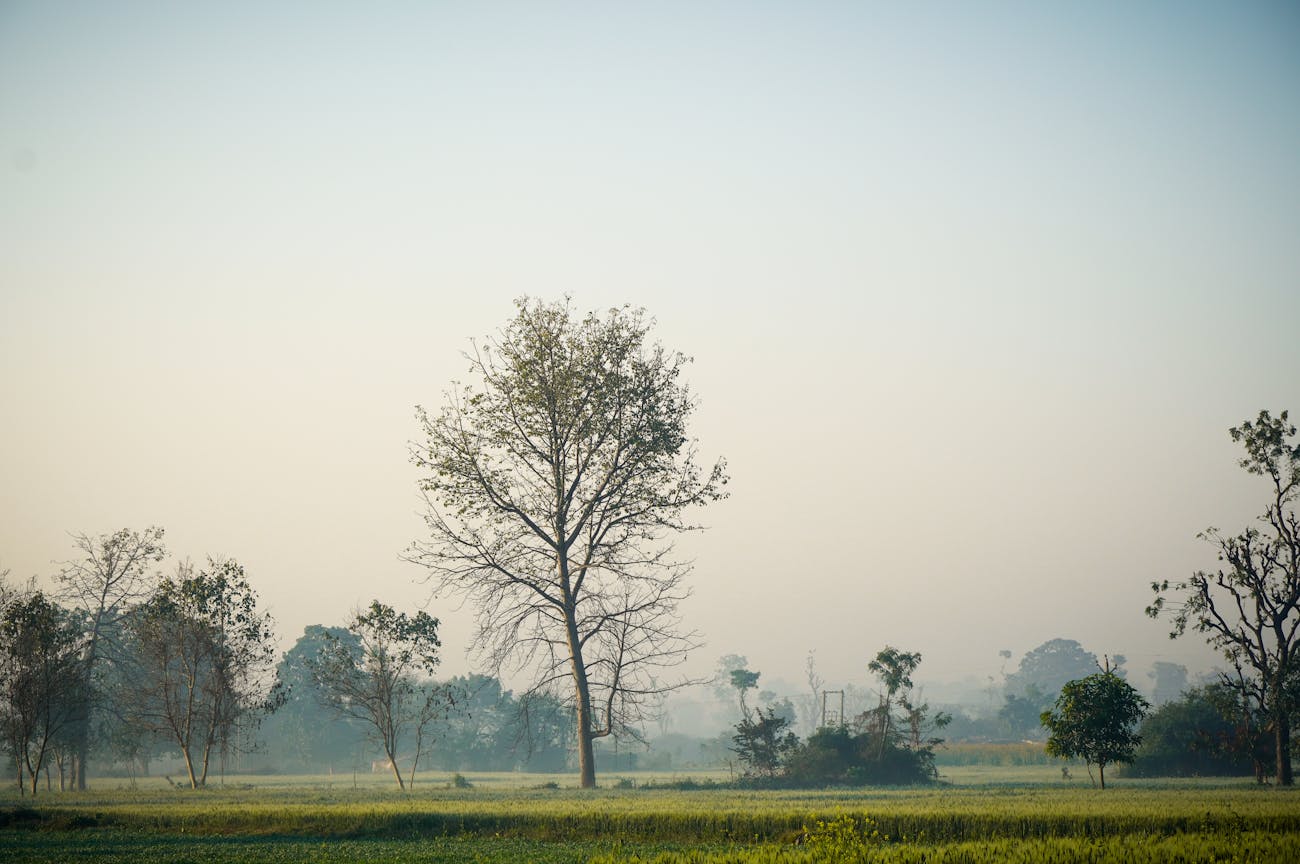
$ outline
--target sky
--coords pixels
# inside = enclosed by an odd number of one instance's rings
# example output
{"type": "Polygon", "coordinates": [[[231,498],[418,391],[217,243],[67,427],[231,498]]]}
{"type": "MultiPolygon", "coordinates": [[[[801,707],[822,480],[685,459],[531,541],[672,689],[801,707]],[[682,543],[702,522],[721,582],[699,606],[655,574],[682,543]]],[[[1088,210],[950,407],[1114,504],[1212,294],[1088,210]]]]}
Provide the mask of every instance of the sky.
{"type": "Polygon", "coordinates": [[[511,318],[515,297],[570,298],[579,310],[644,306],[662,343],[694,357],[688,379],[700,402],[693,426],[703,458],[727,457],[732,497],[699,515],[710,528],[679,543],[696,565],[684,618],[706,641],[687,668],[706,675],[721,654],[743,653],[768,682],[799,686],[810,649],[829,685],[867,685],[866,661],[887,644],[923,653],[921,682],[985,681],[1003,662],[1057,636],[1127,657],[1137,683],[1156,659],[1209,668],[1214,653],[1143,615],[1151,583],[1216,565],[1201,529],[1242,530],[1265,506],[1266,489],[1240,469],[1227,430],[1261,411],[1300,408],[1300,11],[1288,3],[280,3],[0,2],[0,569],[46,584],[74,551],[70,535],[163,525],[172,559],[230,556],[241,561],[289,647],[308,623],[336,624],[371,598],[440,616],[447,673],[466,671],[470,613],[431,593],[401,552],[422,534],[416,469],[407,461],[417,403],[436,410],[469,366],[462,352],[511,318]]]}

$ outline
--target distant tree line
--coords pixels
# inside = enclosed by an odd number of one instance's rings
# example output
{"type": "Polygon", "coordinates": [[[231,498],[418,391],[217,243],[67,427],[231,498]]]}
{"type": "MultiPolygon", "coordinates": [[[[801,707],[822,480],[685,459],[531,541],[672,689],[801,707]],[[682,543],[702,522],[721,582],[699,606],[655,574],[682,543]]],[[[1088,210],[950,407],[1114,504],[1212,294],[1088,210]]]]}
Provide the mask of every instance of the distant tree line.
{"type": "MultiPolygon", "coordinates": [[[[557,770],[578,763],[584,786],[594,779],[594,741],[644,736],[631,721],[663,692],[652,677],[602,690],[627,710],[617,722],[608,702],[601,726],[592,727],[591,690],[565,694],[568,672],[559,672],[516,696],[490,675],[438,681],[438,620],[423,612],[408,616],[376,601],[341,627],[312,626],[276,664],[272,619],[261,610],[241,564],[228,558],[177,564],[166,577],[155,569],[166,556],[161,528],[95,537],[76,535],[77,558],[64,564],[50,593],[0,577],[0,741],[20,790],[36,794],[40,785],[83,788],[91,758],[147,772],[150,760],[172,756],[183,764],[186,785],[197,787],[233,759],[246,769],[356,771],[367,761],[409,788],[419,768],[557,770]],[[585,703],[589,713],[575,725],[575,706],[585,703]]],[[[885,648],[866,666],[878,683],[875,706],[850,684],[842,693],[850,710],[831,711],[811,651],[806,662],[809,691],[793,700],[764,689],[742,655],[721,659],[714,692],[735,697],[728,709],[734,732],[699,749],[704,760],[737,759],[749,781],[809,785],[924,781],[935,776],[936,729],[963,740],[1041,740],[1051,754],[1085,760],[1090,768],[1128,762],[1133,775],[1245,773],[1291,785],[1291,748],[1300,713],[1300,523],[1294,508],[1300,489],[1300,444],[1286,414],[1263,413],[1229,432],[1247,451],[1241,467],[1269,482],[1269,502],[1256,524],[1236,535],[1206,530],[1222,565],[1178,583],[1158,582],[1148,614],[1172,619],[1174,638],[1193,630],[1222,651],[1228,666],[1214,683],[1190,688],[1184,667],[1158,662],[1153,669],[1155,711],[1128,685],[1123,655],[1108,657],[1105,668],[1074,640],[1052,639],[1025,654],[998,694],[990,677],[990,711],[975,717],[930,710],[912,683],[921,654],[885,648]]],[[[617,625],[621,639],[634,632],[621,611],[610,606],[591,620],[595,635],[617,625]]],[[[520,321],[565,311],[524,306],[520,321]]]]}
{"type": "Polygon", "coordinates": [[[81,557],[62,566],[53,592],[10,581],[8,572],[0,573],[0,746],[22,793],[85,788],[88,767],[147,774],[156,760],[177,760],[188,788],[204,787],[216,770],[340,771],[381,768],[408,789],[420,767],[466,770],[561,770],[569,766],[573,713],[559,698],[540,693],[518,699],[495,678],[474,676],[438,681],[432,676],[439,660],[438,620],[424,612],[404,614],[376,601],[341,627],[311,626],[283,657],[277,658],[273,619],[263,611],[242,565],[232,559],[209,559],[202,566],[180,561],[167,576],[155,569],[167,556],[161,528],[74,538],[81,557]]]}
{"type": "Polygon", "coordinates": [[[238,561],[209,559],[202,568],[182,561],[168,577],[150,570],[165,557],[162,529],[151,528],[142,533],[127,530],[96,538],[80,534],[74,539],[83,557],[65,564],[58,575],[59,590],[51,595],[31,585],[0,585],[0,742],[11,761],[19,788],[36,795],[42,771],[50,788],[50,766],[57,769],[59,788],[84,788],[90,757],[132,761],[161,750],[181,758],[189,787],[203,786],[214,764],[246,746],[260,718],[276,707],[282,694],[274,675],[273,619],[257,609],[257,599],[238,561]]]}

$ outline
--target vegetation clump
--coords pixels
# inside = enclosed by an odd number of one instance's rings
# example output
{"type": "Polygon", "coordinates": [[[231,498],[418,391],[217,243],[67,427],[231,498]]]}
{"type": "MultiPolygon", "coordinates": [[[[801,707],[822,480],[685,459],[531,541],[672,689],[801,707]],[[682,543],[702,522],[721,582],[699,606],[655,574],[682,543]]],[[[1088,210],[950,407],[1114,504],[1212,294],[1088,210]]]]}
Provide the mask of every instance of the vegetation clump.
{"type": "Polygon", "coordinates": [[[823,726],[802,743],[788,728],[790,721],[771,709],[746,712],[736,727],[733,750],[747,770],[742,783],[761,786],[804,788],[810,787],[919,784],[937,780],[934,750],[944,741],[932,734],[950,723],[950,716],[941,711],[931,715],[929,707],[913,697],[912,674],[921,661],[921,655],[887,646],[867,665],[882,685],[877,706],[859,715],[850,726],[843,724],[823,726]]]}

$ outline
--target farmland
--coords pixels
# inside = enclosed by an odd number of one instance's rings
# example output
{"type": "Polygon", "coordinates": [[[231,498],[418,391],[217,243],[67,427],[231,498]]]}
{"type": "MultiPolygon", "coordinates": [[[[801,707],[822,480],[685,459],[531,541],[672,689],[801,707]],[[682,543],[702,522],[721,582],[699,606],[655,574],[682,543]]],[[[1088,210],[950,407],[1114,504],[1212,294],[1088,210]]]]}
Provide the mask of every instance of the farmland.
{"type": "Polygon", "coordinates": [[[430,777],[403,796],[370,778],[226,777],[226,783],[195,792],[173,789],[159,778],[141,782],[133,789],[102,779],[93,791],[19,799],[9,790],[0,801],[0,858],[17,861],[80,860],[111,862],[136,860],[325,861],[477,861],[718,862],[792,864],[823,861],[1300,861],[1300,797],[1293,791],[1256,787],[1246,781],[1120,782],[1103,793],[1082,782],[1053,781],[1049,768],[952,768],[947,785],[899,789],[755,792],[713,787],[708,778],[685,790],[665,775],[610,776],[598,791],[567,788],[571,778],[522,774],[470,775],[471,788],[453,788],[445,775],[430,777]]]}

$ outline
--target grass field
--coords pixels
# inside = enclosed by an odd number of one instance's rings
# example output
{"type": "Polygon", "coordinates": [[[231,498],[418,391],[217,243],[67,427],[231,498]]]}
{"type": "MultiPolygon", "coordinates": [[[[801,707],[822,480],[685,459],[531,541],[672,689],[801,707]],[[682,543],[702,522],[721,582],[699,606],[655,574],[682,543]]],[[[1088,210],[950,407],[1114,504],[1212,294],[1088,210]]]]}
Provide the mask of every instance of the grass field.
{"type": "Polygon", "coordinates": [[[19,798],[11,788],[0,794],[0,861],[234,861],[542,862],[799,864],[832,861],[928,862],[1057,861],[1300,861],[1300,792],[1256,787],[1248,781],[1119,781],[1103,792],[1090,787],[1085,776],[1066,783],[1054,766],[968,766],[946,767],[947,784],[926,788],[758,792],[713,788],[685,790],[663,787],[675,777],[664,774],[607,775],[602,790],[577,791],[571,777],[549,775],[469,774],[472,788],[452,788],[447,775],[430,775],[409,794],[401,794],[376,777],[322,777],[227,777],[224,783],[198,792],[173,788],[160,778],[136,783],[99,779],[91,791],[19,798]]]}

